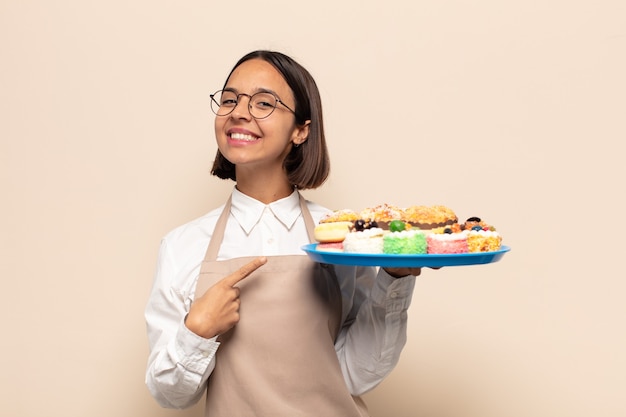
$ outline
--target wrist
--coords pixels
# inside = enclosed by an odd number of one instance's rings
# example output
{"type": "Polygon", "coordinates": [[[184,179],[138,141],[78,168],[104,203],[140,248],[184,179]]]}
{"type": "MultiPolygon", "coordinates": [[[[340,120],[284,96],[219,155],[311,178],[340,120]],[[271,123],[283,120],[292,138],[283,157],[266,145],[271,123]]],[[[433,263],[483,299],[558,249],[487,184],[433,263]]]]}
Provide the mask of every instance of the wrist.
{"type": "Polygon", "coordinates": [[[192,317],[191,318],[189,312],[185,317],[183,321],[184,326],[190,331],[198,336],[203,338],[208,339],[218,336],[217,332],[216,332],[211,328],[206,328],[206,326],[202,326],[202,323],[199,322],[192,317]]]}

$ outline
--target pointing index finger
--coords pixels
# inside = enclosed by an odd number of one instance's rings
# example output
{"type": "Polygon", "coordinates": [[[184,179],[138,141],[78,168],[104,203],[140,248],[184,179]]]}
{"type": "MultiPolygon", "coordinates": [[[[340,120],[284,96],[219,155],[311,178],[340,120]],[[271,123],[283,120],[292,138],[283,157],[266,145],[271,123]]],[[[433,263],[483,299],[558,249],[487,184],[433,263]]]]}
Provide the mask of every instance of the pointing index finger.
{"type": "Polygon", "coordinates": [[[246,264],[230,275],[224,279],[225,283],[231,286],[235,285],[242,280],[249,276],[249,275],[267,262],[267,257],[259,257],[246,264]]]}

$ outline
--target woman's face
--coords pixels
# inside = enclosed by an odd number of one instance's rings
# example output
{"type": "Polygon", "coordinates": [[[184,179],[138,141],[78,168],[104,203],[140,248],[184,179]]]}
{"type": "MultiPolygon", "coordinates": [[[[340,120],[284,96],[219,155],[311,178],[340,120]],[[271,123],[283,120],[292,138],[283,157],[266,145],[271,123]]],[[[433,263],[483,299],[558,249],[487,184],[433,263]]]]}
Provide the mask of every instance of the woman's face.
{"type": "MultiPolygon", "coordinates": [[[[263,119],[256,119],[251,116],[248,106],[250,97],[241,95],[233,112],[226,116],[217,116],[215,120],[215,131],[218,147],[223,156],[237,167],[238,176],[245,171],[250,170],[282,169],[284,159],[294,145],[304,141],[308,132],[308,123],[304,126],[297,126],[294,114],[279,103],[271,115],[263,119]]],[[[243,93],[251,96],[260,91],[271,91],[291,109],[295,109],[295,102],[292,91],[282,76],[271,64],[259,59],[252,59],[241,64],[234,70],[226,84],[225,88],[233,91],[237,94],[243,93]]]]}

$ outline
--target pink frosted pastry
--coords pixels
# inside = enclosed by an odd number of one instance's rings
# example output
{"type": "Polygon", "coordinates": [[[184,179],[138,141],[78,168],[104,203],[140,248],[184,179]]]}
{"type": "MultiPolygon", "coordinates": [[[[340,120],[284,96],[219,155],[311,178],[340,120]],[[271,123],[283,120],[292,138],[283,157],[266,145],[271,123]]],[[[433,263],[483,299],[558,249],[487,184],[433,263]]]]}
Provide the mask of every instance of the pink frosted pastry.
{"type": "Polygon", "coordinates": [[[466,231],[455,233],[432,233],[427,236],[427,254],[447,254],[468,253],[468,242],[467,240],[468,232],[466,231]]]}
{"type": "Polygon", "coordinates": [[[318,243],[316,246],[316,250],[320,251],[329,252],[343,252],[343,242],[329,242],[325,243],[318,243]]]}

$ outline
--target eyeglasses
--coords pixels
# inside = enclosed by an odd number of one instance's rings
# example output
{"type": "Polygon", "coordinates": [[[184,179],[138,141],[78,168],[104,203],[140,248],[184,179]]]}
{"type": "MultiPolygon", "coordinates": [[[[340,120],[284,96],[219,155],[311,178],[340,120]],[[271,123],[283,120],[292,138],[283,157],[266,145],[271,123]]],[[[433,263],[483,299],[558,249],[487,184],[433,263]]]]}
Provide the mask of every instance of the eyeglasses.
{"type": "Polygon", "coordinates": [[[248,108],[251,116],[257,119],[262,119],[266,118],[272,114],[279,103],[295,115],[295,111],[290,108],[271,92],[259,92],[252,95],[241,93],[238,94],[229,90],[220,90],[210,95],[211,101],[211,110],[218,116],[226,116],[232,113],[238,104],[241,96],[245,96],[249,98],[248,108]]]}

